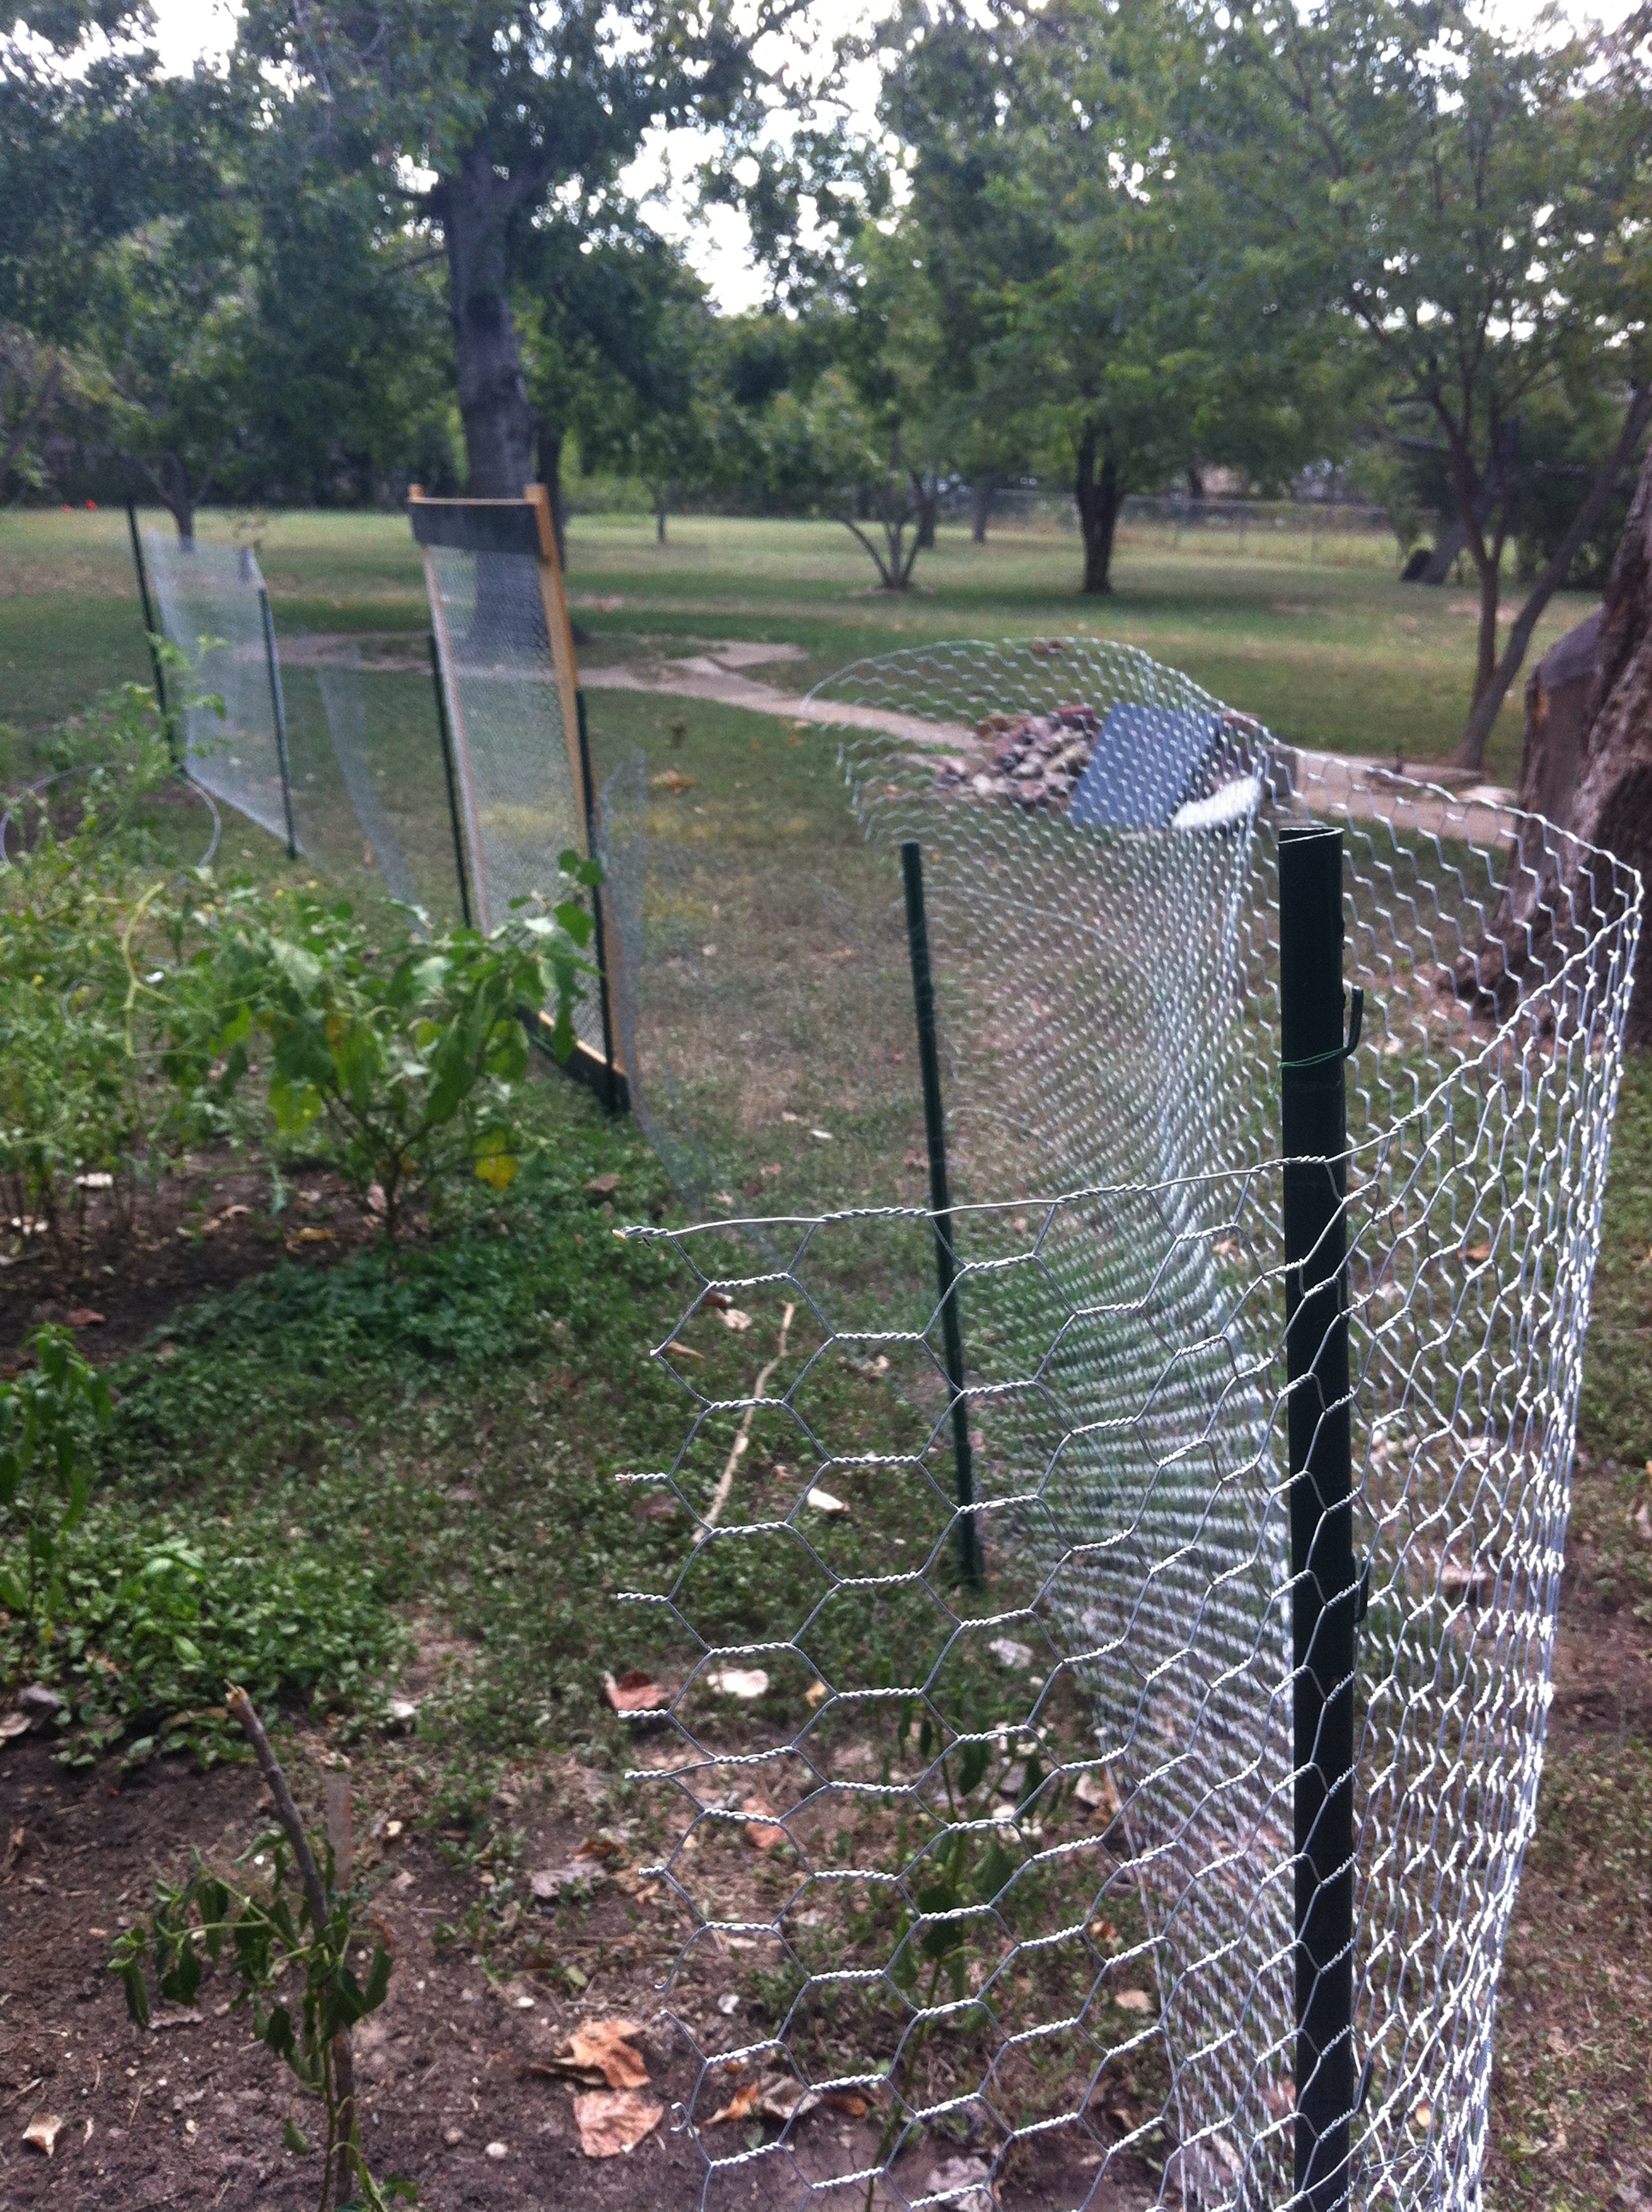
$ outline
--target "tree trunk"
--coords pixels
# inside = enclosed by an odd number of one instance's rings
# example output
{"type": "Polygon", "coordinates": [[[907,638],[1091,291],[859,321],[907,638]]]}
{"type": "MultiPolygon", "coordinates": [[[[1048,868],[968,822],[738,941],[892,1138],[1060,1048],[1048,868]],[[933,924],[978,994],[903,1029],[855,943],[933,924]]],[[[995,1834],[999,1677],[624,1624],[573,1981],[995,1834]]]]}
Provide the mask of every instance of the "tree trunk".
{"type": "Polygon", "coordinates": [[[560,564],[567,573],[567,519],[566,499],[561,476],[561,463],[566,433],[565,427],[542,412],[538,419],[538,480],[546,486],[549,496],[553,528],[560,564]]]}
{"type": "MultiPolygon", "coordinates": [[[[1652,880],[1652,459],[1645,462],[1600,611],[1559,641],[1534,672],[1527,690],[1527,722],[1518,802],[1652,880]]],[[[1610,912],[1614,893],[1611,867],[1588,852],[1533,832],[1516,855],[1510,888],[1485,940],[1456,963],[1455,982],[1460,996],[1503,1015],[1573,947],[1556,918],[1567,913],[1566,891],[1575,889],[1591,908],[1610,912]]],[[[1630,1045],[1652,1042],[1652,933],[1643,927],[1629,1019],[1630,1045]]]]}
{"type": "Polygon", "coordinates": [[[519,500],[531,478],[536,416],[528,398],[508,296],[505,230],[509,209],[507,193],[483,145],[466,152],[456,174],[442,180],[432,199],[443,228],[449,270],[450,307],[460,410],[467,454],[471,497],[519,500]]]}
{"type": "Polygon", "coordinates": [[[919,550],[932,550],[935,545],[938,523],[938,492],[937,478],[918,481],[917,542],[919,550]]]}
{"type": "Polygon", "coordinates": [[[653,501],[657,544],[663,547],[667,542],[667,520],[669,509],[669,495],[663,492],[655,494],[653,501]]]}
{"type": "Polygon", "coordinates": [[[991,477],[987,477],[973,486],[972,542],[978,545],[987,543],[989,515],[996,488],[996,481],[991,477]]]}
{"type": "Polygon", "coordinates": [[[149,472],[161,501],[173,519],[179,539],[187,544],[193,544],[197,495],[191,487],[187,467],[177,453],[169,450],[149,472]]]}
{"type": "Polygon", "coordinates": [[[1111,593],[1110,563],[1117,520],[1122,497],[1118,462],[1110,449],[1102,459],[1099,476],[1096,471],[1098,440],[1095,426],[1087,425],[1079,441],[1075,489],[1084,545],[1083,592],[1089,596],[1111,593]]]}

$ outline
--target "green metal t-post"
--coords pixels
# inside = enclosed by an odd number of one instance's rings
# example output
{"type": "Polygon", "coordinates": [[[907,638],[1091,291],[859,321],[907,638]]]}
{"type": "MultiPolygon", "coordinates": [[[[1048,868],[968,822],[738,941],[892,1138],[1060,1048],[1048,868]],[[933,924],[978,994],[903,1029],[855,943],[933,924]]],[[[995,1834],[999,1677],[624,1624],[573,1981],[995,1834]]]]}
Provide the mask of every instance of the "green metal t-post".
{"type": "Polygon", "coordinates": [[[444,680],[437,640],[433,633],[428,641],[438,728],[442,754],[462,921],[467,929],[473,926],[468,882],[464,836],[462,830],[444,680]]]}
{"type": "Polygon", "coordinates": [[[1344,1022],[1343,840],[1339,828],[1295,824],[1281,830],[1279,848],[1281,1068],[1291,1559],[1292,1578],[1296,2047],[1295,2187],[1303,2212],[1345,2212],[1351,2201],[1351,2125],[1357,2098],[1352,2024],[1354,1986],[1354,1691],[1358,1588],[1353,1547],[1351,1397],[1345,1219],[1347,1152],[1344,1022]]]}
{"type": "Polygon", "coordinates": [[[273,619],[267,588],[260,582],[258,593],[263,629],[282,794],[287,850],[289,860],[296,860],[298,854],[288,757],[284,701],[273,619]]]}
{"type": "Polygon", "coordinates": [[[930,1193],[943,1336],[943,1352],[951,1392],[957,1495],[961,1511],[958,1527],[959,1562],[966,1582],[978,1587],[982,1580],[981,1550],[976,1522],[972,1451],[965,1388],[965,1363],[957,1296],[953,1219],[946,1158],[934,995],[929,952],[920,844],[915,839],[903,842],[900,848],[914,995],[930,1176],[930,1193]]]}
{"type": "MultiPolygon", "coordinates": [[[[593,951],[597,969],[607,1086],[604,1104],[610,1113],[617,1109],[618,1096],[615,1064],[613,1018],[605,936],[603,890],[600,885],[592,887],[593,951]]],[[[588,858],[598,859],[596,801],[592,781],[586,698],[582,689],[576,691],[578,754],[584,787],[582,796],[588,858]]]]}
{"type": "Polygon", "coordinates": [[[127,501],[126,510],[130,536],[139,590],[157,704],[174,764],[178,764],[177,740],[169,717],[162,664],[155,641],[159,631],[148,577],[135,501],[127,501]]]}

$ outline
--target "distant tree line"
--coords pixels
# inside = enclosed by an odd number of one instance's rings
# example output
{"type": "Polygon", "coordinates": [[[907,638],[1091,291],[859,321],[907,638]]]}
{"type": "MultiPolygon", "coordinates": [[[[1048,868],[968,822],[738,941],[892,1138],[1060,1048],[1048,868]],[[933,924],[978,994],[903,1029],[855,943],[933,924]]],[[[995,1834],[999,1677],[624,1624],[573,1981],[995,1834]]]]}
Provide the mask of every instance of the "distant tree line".
{"type": "Polygon", "coordinates": [[[1613,33],[1500,32],[1458,0],[1254,0],[1232,7],[1196,0],[899,0],[872,34],[810,72],[774,64],[774,33],[799,35],[799,0],[250,0],[227,63],[168,79],[131,0],[31,0],[0,46],[0,497],[160,499],[187,538],[203,501],[393,502],[410,482],[499,496],[538,476],[560,505],[564,455],[646,484],[660,535],[683,501],[841,519],[891,592],[908,588],[945,499],[969,487],[980,535],[999,487],[1062,486],[1076,503],[1082,592],[1107,594],[1123,500],[1221,467],[1263,495],[1329,466],[1388,508],[1407,544],[1428,512],[1443,520],[1412,566],[1427,580],[1464,565],[1479,586],[1472,764],[1552,592],[1605,573],[1652,419],[1649,14],[1613,33]],[[701,202],[742,210],[771,293],[761,313],[722,315],[625,182],[651,132],[689,124],[702,133],[701,202]],[[835,70],[870,57],[882,86],[875,129],[850,129],[835,70]],[[1523,601],[1511,626],[1500,605],[1511,567],[1523,601]]]}

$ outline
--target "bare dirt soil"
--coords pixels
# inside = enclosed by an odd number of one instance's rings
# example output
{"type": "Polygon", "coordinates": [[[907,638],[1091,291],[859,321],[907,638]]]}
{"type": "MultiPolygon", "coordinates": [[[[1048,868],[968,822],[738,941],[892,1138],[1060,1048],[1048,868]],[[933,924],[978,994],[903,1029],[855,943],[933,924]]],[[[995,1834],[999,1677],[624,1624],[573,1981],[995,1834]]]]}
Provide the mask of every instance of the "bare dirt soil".
{"type": "MultiPolygon", "coordinates": [[[[390,1998],[355,2036],[366,2148],[376,2172],[408,2174],[428,2207],[726,2208],[726,2212],[770,2212],[800,2201],[803,2181],[876,2162],[878,2115],[828,2105],[793,2122],[789,2156],[723,2171],[706,2191],[707,2154],[725,2160],[777,2136],[774,2124],[723,2123],[695,2136],[676,2122],[691,2106],[703,2118],[759,2075],[750,2062],[701,2073],[703,2062],[762,2039],[732,1951],[700,1945],[663,2011],[658,1982],[677,1948],[670,1899],[626,1867],[623,1844],[609,1860],[613,1873],[589,1903],[523,1920],[510,1967],[484,1966],[457,1929],[478,1898],[478,1873],[444,1863],[440,1838],[406,1825],[392,1838],[386,1808],[417,1805],[412,1748],[389,1746],[356,1767],[359,1866],[375,1887],[372,1925],[394,1949],[390,1998]],[[629,2154],[595,2160],[580,2151],[572,2083],[545,2068],[575,2027],[617,2015],[635,2020],[659,2121],[629,2154]]],[[[269,1807],[256,1772],[239,1765],[202,1775],[173,1760],[131,1772],[65,1771],[46,1742],[25,1739],[0,1758],[0,1809],[7,1840],[0,1902],[0,2208],[299,2208],[318,2201],[321,2159],[283,2146],[285,2119],[314,2135],[317,2111],[230,2007],[228,1981],[210,1972],[193,2008],[160,2008],[147,2031],[132,2025],[106,1961],[112,1936],[151,1902],[155,1873],[181,1874],[193,1849],[225,1868],[260,1833],[269,1807]],[[30,2121],[47,2113],[63,2121],[50,2159],[21,2142],[30,2121]]],[[[1009,2212],[1036,2212],[1085,2201],[1103,2212],[1147,2204],[1157,2192],[1145,2167],[1096,2177],[1113,2123],[1098,2113],[1093,2131],[1017,2166],[1001,2197],[1009,2212]]],[[[604,1808],[606,1777],[569,1764],[520,1780],[523,1864],[567,1864],[604,1808]]],[[[921,2146],[897,2168],[905,2191],[927,2194],[938,2166],[968,2176],[973,2145],[921,2146]]],[[[320,1735],[297,1747],[301,1799],[313,1798],[326,1742],[320,1735]]],[[[985,2212],[986,2198],[970,2191],[957,2200],[969,2212],[985,2212]]],[[[902,2201],[879,2190],[878,2212],[902,2201]]]]}
{"type": "MultiPolygon", "coordinates": [[[[90,1195],[82,1231],[72,1246],[59,1244],[0,1210],[0,1365],[17,1362],[24,1337],[44,1322],[66,1323],[74,1328],[88,1357],[102,1365],[137,1348],[179,1307],[205,1295],[230,1289],[285,1257],[302,1264],[331,1265],[379,1233],[337,1175],[320,1168],[296,1171],[276,1212],[269,1171],[236,1170],[220,1158],[197,1160],[131,1200],[131,1229],[117,1216],[112,1194],[90,1195]]],[[[405,1234],[414,1242],[420,1232],[416,1224],[405,1234]]]]}

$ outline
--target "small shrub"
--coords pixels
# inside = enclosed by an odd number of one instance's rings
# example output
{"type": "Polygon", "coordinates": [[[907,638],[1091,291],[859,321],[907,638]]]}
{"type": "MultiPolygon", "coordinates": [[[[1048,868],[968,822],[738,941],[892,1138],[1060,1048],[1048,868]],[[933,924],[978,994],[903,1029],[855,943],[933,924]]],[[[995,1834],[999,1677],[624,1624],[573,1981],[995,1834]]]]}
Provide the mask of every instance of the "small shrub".
{"type": "MultiPolygon", "coordinates": [[[[123,1982],[130,2015],[141,2028],[150,2018],[145,1962],[150,1963],[160,1996],[178,2004],[191,2005],[209,1970],[222,1970],[237,1984],[230,2009],[250,2012],[254,2034],[321,2103],[326,2128],[319,2212],[351,2203],[380,2212],[395,2198],[417,2201],[417,2187],[404,2176],[375,2180],[362,2153],[350,2042],[351,2030],[386,2001],[392,1967],[391,1954],[375,1933],[365,1981],[352,1972],[350,1954],[366,1950],[357,1893],[337,1888],[331,1847],[321,1840],[319,1857],[302,1826],[285,1778],[244,1688],[232,1687],[227,1705],[250,1739],[275,1801],[281,1826],[259,1837],[237,1864],[272,1863],[267,1881],[251,1886],[226,1881],[200,1863],[183,1885],[161,1885],[149,1929],[137,1923],[118,1939],[109,1964],[123,1982]],[[294,1971],[301,1993],[295,2013],[276,1984],[294,1971]]],[[[303,2155],[310,2145],[289,2118],[282,2130],[288,2149],[303,2155]]]]}
{"type": "Polygon", "coordinates": [[[46,1327],[31,1340],[35,1364],[0,1387],[0,1602],[16,1625],[9,1673],[14,1680],[30,1667],[55,1615],[66,1604],[63,1571],[65,1540],[85,1513],[88,1501],[88,1462],[82,1436],[88,1423],[107,1421],[110,1405],[108,1386],[78,1353],[68,1330],[46,1327]]]}
{"type": "MultiPolygon", "coordinates": [[[[516,1091],[527,1068],[528,1045],[519,1013],[556,1000],[553,1048],[564,1059],[573,1048],[572,1008],[581,995],[592,918],[572,896],[545,914],[524,910],[489,938],[463,928],[377,949],[347,902],[325,903],[305,895],[285,903],[278,922],[230,915],[219,988],[234,1007],[216,1011],[214,1047],[238,1075],[255,1031],[270,1041],[269,1103],[276,1130],[289,1145],[319,1146],[396,1243],[409,1193],[418,1188],[440,1206],[458,1182],[473,1176],[499,1192],[513,1182],[529,1141],[516,1091]]],[[[562,865],[581,884],[598,881],[599,871],[565,853],[562,865]]]]}

